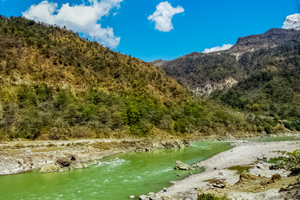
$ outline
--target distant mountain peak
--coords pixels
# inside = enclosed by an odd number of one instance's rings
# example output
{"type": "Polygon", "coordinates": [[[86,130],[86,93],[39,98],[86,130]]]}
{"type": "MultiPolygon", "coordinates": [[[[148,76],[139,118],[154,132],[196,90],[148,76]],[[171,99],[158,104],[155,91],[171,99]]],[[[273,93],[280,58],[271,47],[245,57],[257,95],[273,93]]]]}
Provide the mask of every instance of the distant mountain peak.
{"type": "Polygon", "coordinates": [[[286,21],[284,23],[282,28],[285,29],[291,29],[300,30],[300,14],[296,13],[297,14],[290,15],[286,17],[286,21]]]}
{"type": "Polygon", "coordinates": [[[228,50],[228,52],[233,53],[237,53],[242,54],[246,52],[253,51],[264,48],[272,48],[290,41],[300,41],[300,31],[292,29],[288,29],[272,28],[262,34],[254,35],[238,38],[237,42],[232,48],[228,50]]]}

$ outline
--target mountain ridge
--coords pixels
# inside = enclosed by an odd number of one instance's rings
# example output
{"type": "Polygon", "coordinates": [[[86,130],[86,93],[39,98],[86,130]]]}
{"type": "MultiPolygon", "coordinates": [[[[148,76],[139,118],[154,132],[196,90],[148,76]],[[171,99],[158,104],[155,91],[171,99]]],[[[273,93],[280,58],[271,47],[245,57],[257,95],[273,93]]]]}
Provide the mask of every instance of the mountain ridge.
{"type": "Polygon", "coordinates": [[[166,73],[191,90],[195,96],[203,98],[212,98],[240,110],[283,119],[300,119],[300,99],[299,66],[300,44],[300,31],[296,30],[276,29],[271,29],[262,34],[243,37],[238,39],[237,43],[229,49],[223,51],[208,53],[207,54],[194,52],[178,58],[166,63],[162,66],[166,73]]]}
{"type": "Polygon", "coordinates": [[[169,75],[177,80],[192,91],[198,96],[211,93],[216,90],[222,89],[224,84],[228,86],[224,88],[229,88],[242,79],[247,76],[247,70],[243,70],[243,65],[240,60],[243,55],[249,53],[263,49],[270,49],[289,43],[300,42],[300,31],[274,28],[262,34],[240,37],[235,44],[230,49],[222,51],[207,53],[203,53],[193,52],[173,60],[167,62],[160,66],[169,75]],[[225,67],[225,76],[221,77],[218,71],[222,71],[225,67]],[[221,65],[226,60],[226,66],[217,67],[221,65]],[[230,62],[231,64],[231,72],[228,73],[230,62]],[[206,74],[207,79],[198,73],[206,74]],[[226,84],[229,80],[232,84],[226,84]],[[214,59],[214,61],[209,61],[209,59],[214,59]],[[209,69],[203,69],[205,68],[211,68],[209,69]],[[215,75],[209,75],[211,74],[217,74],[215,75]]]}
{"type": "Polygon", "coordinates": [[[0,42],[0,140],[6,140],[20,138],[33,139],[58,139],[81,138],[165,137],[190,137],[217,134],[224,137],[230,134],[244,134],[262,132],[267,124],[273,127],[273,122],[262,119],[258,123],[248,122],[243,114],[238,114],[232,110],[212,100],[206,101],[195,99],[188,90],[171,77],[167,76],[163,70],[139,59],[117,53],[97,43],[81,38],[74,32],[56,26],[40,23],[20,17],[7,18],[0,15],[0,37],[4,38],[0,42]]]}

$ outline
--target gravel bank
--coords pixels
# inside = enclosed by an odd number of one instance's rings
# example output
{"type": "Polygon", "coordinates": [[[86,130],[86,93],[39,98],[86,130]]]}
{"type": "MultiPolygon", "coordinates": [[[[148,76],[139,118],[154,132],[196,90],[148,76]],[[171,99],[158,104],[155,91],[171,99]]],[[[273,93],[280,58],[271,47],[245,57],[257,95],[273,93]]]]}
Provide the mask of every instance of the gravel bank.
{"type": "Polygon", "coordinates": [[[175,184],[167,189],[167,192],[160,191],[157,195],[164,196],[168,196],[172,197],[176,199],[180,199],[188,194],[193,195],[198,191],[194,188],[208,189],[208,182],[203,182],[206,180],[212,179],[220,176],[220,172],[222,172],[226,178],[226,182],[232,185],[239,180],[239,175],[235,174],[235,171],[227,170],[227,168],[234,166],[253,164],[259,159],[261,159],[264,157],[269,158],[278,156],[281,154],[277,151],[293,151],[300,148],[300,141],[265,142],[248,142],[238,141],[233,145],[235,146],[233,149],[223,152],[212,157],[199,163],[199,164],[205,168],[205,172],[198,174],[192,175],[185,179],[179,181],[173,182],[175,184]]]}
{"type": "Polygon", "coordinates": [[[154,149],[168,149],[183,148],[188,145],[189,141],[178,139],[161,140],[147,139],[89,139],[85,140],[55,141],[23,141],[1,142],[0,145],[0,175],[16,174],[35,169],[39,169],[45,166],[56,164],[58,159],[63,158],[72,157],[76,158],[76,161],[80,163],[93,164],[95,160],[99,160],[106,156],[124,152],[137,151],[150,151],[154,149]]]}

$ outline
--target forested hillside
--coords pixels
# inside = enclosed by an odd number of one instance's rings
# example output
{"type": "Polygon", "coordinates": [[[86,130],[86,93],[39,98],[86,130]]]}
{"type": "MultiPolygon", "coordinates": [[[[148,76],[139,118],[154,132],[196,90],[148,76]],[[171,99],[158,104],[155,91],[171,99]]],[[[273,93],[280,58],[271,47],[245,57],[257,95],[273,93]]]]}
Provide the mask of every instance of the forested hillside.
{"type": "Polygon", "coordinates": [[[171,135],[182,135],[197,134],[201,135],[216,134],[222,135],[238,133],[257,132],[264,131],[266,126],[276,126],[275,122],[258,118],[253,119],[218,104],[211,100],[205,101],[194,99],[189,91],[167,75],[160,69],[133,57],[120,54],[87,39],[80,38],[77,34],[63,28],[39,23],[19,17],[7,18],[1,15],[0,23],[0,139],[22,138],[35,139],[57,139],[111,137],[171,135]]]}
{"type": "Polygon", "coordinates": [[[243,55],[240,60],[248,76],[232,88],[225,92],[216,93],[214,98],[218,98],[223,102],[235,108],[249,111],[281,119],[295,120],[300,119],[300,42],[293,42],[267,50],[262,49],[254,52],[250,52],[243,55]]]}
{"type": "Polygon", "coordinates": [[[279,29],[272,29],[263,34],[244,37],[238,39],[237,43],[229,50],[204,54],[195,52],[166,63],[162,67],[166,73],[194,92],[195,96],[206,98],[209,94],[209,98],[216,100],[223,104],[228,105],[235,109],[252,113],[260,116],[273,117],[278,120],[287,120],[292,122],[286,122],[286,127],[300,129],[300,124],[298,121],[300,118],[300,42],[300,31],[279,29]]]}
{"type": "Polygon", "coordinates": [[[168,75],[176,79],[180,83],[185,86],[191,90],[196,92],[197,88],[202,90],[199,95],[202,95],[208,92],[210,93],[217,89],[224,89],[217,86],[225,82],[226,79],[231,78],[235,80],[242,80],[243,77],[245,77],[245,71],[241,68],[240,64],[236,60],[236,56],[232,55],[228,53],[212,53],[206,54],[194,52],[189,54],[168,62],[162,65],[162,69],[164,69],[168,75]]]}

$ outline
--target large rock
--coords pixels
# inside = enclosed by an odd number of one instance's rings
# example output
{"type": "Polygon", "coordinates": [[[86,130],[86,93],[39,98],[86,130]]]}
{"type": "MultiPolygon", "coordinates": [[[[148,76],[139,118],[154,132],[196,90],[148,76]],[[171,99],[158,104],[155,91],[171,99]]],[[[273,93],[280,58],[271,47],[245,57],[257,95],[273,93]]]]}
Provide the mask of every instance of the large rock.
{"type": "Polygon", "coordinates": [[[71,171],[73,169],[79,169],[86,168],[89,166],[85,163],[82,163],[74,161],[74,162],[71,163],[69,167],[71,171]]]}
{"type": "Polygon", "coordinates": [[[212,184],[213,187],[220,188],[225,188],[227,184],[225,184],[227,183],[222,180],[216,180],[215,183],[212,184]]]}
{"type": "Polygon", "coordinates": [[[68,158],[72,161],[76,161],[76,155],[72,154],[68,154],[70,155],[67,155],[67,159],[68,158]]]}
{"type": "Polygon", "coordinates": [[[254,181],[258,179],[259,177],[252,174],[251,173],[243,172],[240,176],[240,178],[238,182],[236,183],[245,183],[254,181]]]}
{"type": "Polygon", "coordinates": [[[66,167],[70,166],[70,165],[72,162],[71,158],[63,157],[61,157],[57,159],[56,162],[58,164],[64,167],[66,167]]]}
{"type": "Polygon", "coordinates": [[[189,165],[184,163],[180,161],[176,161],[176,163],[174,169],[177,170],[194,170],[194,168],[189,165]]]}
{"type": "Polygon", "coordinates": [[[295,176],[299,175],[300,173],[300,168],[294,168],[293,170],[292,168],[290,175],[289,173],[288,177],[295,176]]]}
{"type": "Polygon", "coordinates": [[[51,163],[53,164],[50,164],[43,166],[39,172],[42,173],[48,173],[55,172],[59,171],[60,167],[61,166],[51,163]]]}
{"type": "Polygon", "coordinates": [[[271,181],[271,182],[275,183],[276,182],[280,180],[281,180],[281,175],[277,173],[273,175],[272,174],[271,181]]]}
{"type": "Polygon", "coordinates": [[[70,171],[70,168],[68,167],[61,167],[59,170],[59,172],[66,172],[70,171]]]}
{"type": "Polygon", "coordinates": [[[89,166],[85,163],[83,163],[76,161],[76,159],[75,155],[70,154],[65,157],[61,157],[57,158],[55,163],[46,165],[41,168],[40,173],[60,172],[66,172],[75,169],[79,169],[86,168],[89,166]]]}

